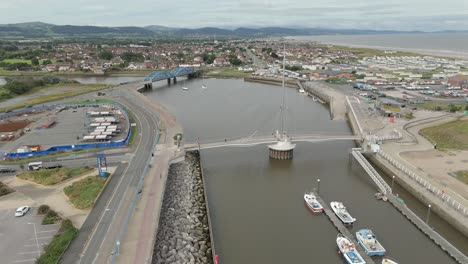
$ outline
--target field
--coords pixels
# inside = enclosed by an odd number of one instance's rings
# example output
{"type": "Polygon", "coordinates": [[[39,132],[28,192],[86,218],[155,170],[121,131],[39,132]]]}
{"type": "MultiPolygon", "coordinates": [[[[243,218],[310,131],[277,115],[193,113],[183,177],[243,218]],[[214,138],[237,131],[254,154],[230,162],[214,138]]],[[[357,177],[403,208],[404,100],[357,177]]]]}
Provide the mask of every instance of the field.
{"type": "MultiPolygon", "coordinates": [[[[31,65],[32,64],[31,60],[23,59],[5,59],[2,61],[1,62],[12,64],[19,63],[26,63],[31,65]]],[[[43,61],[44,60],[39,60],[39,64],[42,65],[43,61]]],[[[55,60],[51,60],[52,63],[55,63],[55,60]]]]}
{"type": "MultiPolygon", "coordinates": [[[[429,102],[425,102],[421,104],[412,104],[412,106],[419,108],[435,111],[449,111],[450,107],[451,104],[442,102],[430,101],[429,102]]],[[[455,103],[457,104],[452,104],[462,108],[460,109],[463,109],[464,108],[466,104],[460,103],[455,103]]]]}
{"type": "Polygon", "coordinates": [[[455,172],[456,178],[466,184],[468,184],[468,171],[464,170],[465,171],[459,171],[455,172]]]}
{"type": "MultiPolygon", "coordinates": [[[[108,85],[100,84],[57,84],[55,85],[37,87],[33,89],[29,92],[20,96],[33,94],[39,91],[50,90],[54,90],[47,92],[50,94],[42,95],[38,96],[28,100],[21,102],[9,107],[0,108],[0,112],[4,112],[8,110],[11,110],[24,107],[28,105],[34,105],[75,96],[83,94],[108,88],[108,85]],[[65,91],[61,91],[61,89],[65,89],[65,91]]],[[[2,90],[0,87],[0,91],[2,90]]]]}
{"type": "Polygon", "coordinates": [[[384,56],[394,57],[403,56],[426,56],[417,53],[409,52],[386,53],[382,50],[367,48],[348,47],[344,46],[333,45],[333,46],[329,48],[330,50],[347,51],[355,53],[357,56],[362,57],[384,56]]]}
{"type": "Polygon", "coordinates": [[[249,72],[239,71],[239,70],[232,68],[218,68],[214,69],[210,69],[209,72],[206,73],[206,76],[210,77],[229,78],[242,78],[250,76],[252,74],[249,72]]]}
{"type": "Polygon", "coordinates": [[[22,179],[32,181],[44,185],[48,186],[49,185],[53,185],[64,181],[71,178],[87,173],[93,170],[92,168],[88,167],[80,167],[76,168],[67,168],[47,169],[43,169],[36,171],[27,171],[16,176],[22,179]]]}
{"type": "Polygon", "coordinates": [[[468,119],[451,122],[437,126],[422,129],[419,133],[426,138],[432,143],[437,145],[437,149],[444,150],[468,150],[468,119]]]}
{"type": "Polygon", "coordinates": [[[76,208],[81,209],[85,209],[89,208],[93,206],[95,200],[101,191],[105,184],[107,178],[103,178],[96,176],[90,176],[79,181],[75,182],[70,186],[64,187],[64,192],[68,197],[70,201],[76,208]]]}

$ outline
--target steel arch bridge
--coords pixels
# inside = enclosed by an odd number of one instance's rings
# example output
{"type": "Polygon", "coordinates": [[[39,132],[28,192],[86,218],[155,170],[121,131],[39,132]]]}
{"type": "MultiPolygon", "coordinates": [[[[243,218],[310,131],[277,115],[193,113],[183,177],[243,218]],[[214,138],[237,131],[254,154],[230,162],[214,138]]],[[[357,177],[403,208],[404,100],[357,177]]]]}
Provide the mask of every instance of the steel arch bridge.
{"type": "Polygon", "coordinates": [[[153,82],[169,79],[174,79],[180,76],[188,75],[189,76],[195,74],[197,71],[191,68],[183,67],[177,67],[170,71],[158,71],[152,72],[145,77],[144,80],[146,82],[150,81],[153,82]]]}

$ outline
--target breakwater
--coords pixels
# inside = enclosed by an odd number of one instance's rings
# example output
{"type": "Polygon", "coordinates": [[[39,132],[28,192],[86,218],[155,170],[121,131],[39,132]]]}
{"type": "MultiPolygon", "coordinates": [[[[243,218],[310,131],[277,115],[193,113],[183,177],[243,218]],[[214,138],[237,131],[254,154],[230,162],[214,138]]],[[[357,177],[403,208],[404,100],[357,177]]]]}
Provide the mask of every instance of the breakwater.
{"type": "Polygon", "coordinates": [[[152,262],[156,264],[169,263],[205,263],[209,264],[213,263],[209,223],[207,211],[200,159],[198,152],[188,152],[184,161],[170,165],[169,172],[163,202],[152,262]]]}

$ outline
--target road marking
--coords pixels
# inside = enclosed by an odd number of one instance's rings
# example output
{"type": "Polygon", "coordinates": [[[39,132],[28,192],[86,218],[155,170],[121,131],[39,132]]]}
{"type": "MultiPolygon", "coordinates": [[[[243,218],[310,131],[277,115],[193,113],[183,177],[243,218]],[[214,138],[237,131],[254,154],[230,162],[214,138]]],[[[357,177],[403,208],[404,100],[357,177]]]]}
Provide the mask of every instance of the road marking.
{"type": "MultiPolygon", "coordinates": [[[[35,244],[31,244],[33,245],[23,245],[26,247],[32,247],[32,246],[36,247],[38,245],[35,244]]],[[[43,243],[39,243],[39,245],[42,245],[43,246],[47,244],[43,243]]]]}
{"type": "Polygon", "coordinates": [[[52,230],[40,231],[36,233],[41,233],[52,232],[56,232],[58,229],[54,230],[52,230]]]}
{"type": "MultiPolygon", "coordinates": [[[[53,237],[51,236],[47,236],[49,237],[37,237],[37,239],[48,239],[53,237]]],[[[36,238],[32,238],[29,240],[36,240],[36,238]]]]}
{"type": "Polygon", "coordinates": [[[34,251],[30,252],[18,253],[19,255],[26,254],[34,254],[32,253],[36,254],[34,253],[40,253],[40,251],[34,251]]]}
{"type": "Polygon", "coordinates": [[[12,263],[27,262],[36,261],[36,259],[27,259],[29,260],[24,260],[12,261],[12,263]]]}

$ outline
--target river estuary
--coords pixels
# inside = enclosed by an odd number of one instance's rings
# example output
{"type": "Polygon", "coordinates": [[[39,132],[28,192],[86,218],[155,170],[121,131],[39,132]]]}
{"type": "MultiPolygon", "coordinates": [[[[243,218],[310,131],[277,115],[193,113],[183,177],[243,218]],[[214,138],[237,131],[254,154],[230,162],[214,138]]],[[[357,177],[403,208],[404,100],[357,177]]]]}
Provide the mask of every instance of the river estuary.
{"type": "MultiPolygon", "coordinates": [[[[312,215],[307,209],[303,201],[303,193],[317,187],[317,179],[321,179],[320,194],[328,202],[335,200],[343,201],[352,215],[358,219],[351,233],[363,228],[372,228],[388,251],[387,255],[405,263],[455,263],[450,257],[426,237],[393,207],[374,198],[376,187],[363,170],[354,162],[350,162],[349,150],[354,146],[353,142],[300,143],[297,147],[292,161],[269,160],[266,146],[204,150],[202,156],[216,250],[221,263],[233,264],[244,263],[318,263],[345,263],[338,254],[335,242],[337,231],[325,215],[312,215]]],[[[165,82],[155,83],[155,88],[146,94],[153,100],[164,105],[173,112],[184,128],[184,139],[188,142],[194,142],[198,138],[203,142],[244,137],[253,134],[269,135],[279,127],[280,117],[281,87],[246,82],[230,79],[207,79],[208,89],[201,89],[202,80],[179,80],[178,84],[169,86],[165,82]],[[182,86],[189,87],[187,91],[181,90],[182,86]]],[[[331,121],[326,107],[299,93],[294,89],[287,89],[286,94],[288,108],[286,116],[288,131],[294,135],[302,133],[341,134],[351,133],[346,121],[331,121]]],[[[435,214],[431,214],[430,224],[467,254],[468,250],[468,240],[439,219],[435,214]]],[[[421,217],[425,217],[425,208],[397,185],[395,189],[421,217]]]]}

